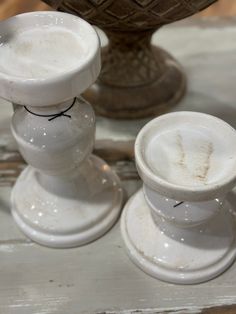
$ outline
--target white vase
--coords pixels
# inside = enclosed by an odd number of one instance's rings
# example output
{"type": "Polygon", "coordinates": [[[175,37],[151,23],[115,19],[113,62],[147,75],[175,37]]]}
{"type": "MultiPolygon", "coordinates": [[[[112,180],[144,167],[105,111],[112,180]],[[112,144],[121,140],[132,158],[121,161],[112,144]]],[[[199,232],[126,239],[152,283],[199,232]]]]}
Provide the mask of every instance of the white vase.
{"type": "Polygon", "coordinates": [[[177,112],[161,116],[151,121],[140,131],[135,144],[135,154],[137,169],[144,183],[142,188],[127,203],[122,215],[121,226],[122,235],[129,255],[135,264],[151,276],[173,283],[190,284],[206,281],[220,274],[236,259],[236,224],[232,205],[225,195],[236,185],[236,131],[224,121],[209,115],[193,112],[177,112]]]}
{"type": "Polygon", "coordinates": [[[16,222],[23,232],[33,240],[41,244],[52,247],[72,247],[84,244],[96,239],[105,233],[115,222],[119,215],[122,203],[123,194],[120,181],[107,164],[99,158],[91,154],[93,147],[95,128],[95,117],[91,106],[78,96],[96,80],[100,70],[100,59],[99,40],[95,31],[88,23],[77,17],[68,14],[57,12],[35,12],[20,15],[9,19],[0,23],[2,34],[2,45],[0,49],[0,57],[6,60],[0,63],[0,96],[22,106],[18,106],[13,116],[12,125],[13,134],[18,143],[20,152],[29,165],[20,175],[12,191],[12,213],[16,222]]]}

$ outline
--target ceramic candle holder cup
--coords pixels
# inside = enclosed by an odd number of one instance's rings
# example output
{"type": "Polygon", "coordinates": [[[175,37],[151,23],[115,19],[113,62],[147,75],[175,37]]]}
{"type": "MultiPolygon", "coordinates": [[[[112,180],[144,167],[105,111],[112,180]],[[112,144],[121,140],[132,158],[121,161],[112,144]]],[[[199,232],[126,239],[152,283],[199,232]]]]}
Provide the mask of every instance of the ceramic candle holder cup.
{"type": "Polygon", "coordinates": [[[91,106],[78,96],[96,80],[100,70],[100,61],[99,40],[95,31],[88,23],[77,17],[68,14],[57,12],[34,12],[20,15],[9,19],[0,23],[0,96],[18,105],[12,120],[12,131],[23,157],[30,165],[22,172],[15,185],[12,192],[12,214],[19,227],[28,237],[37,242],[50,247],[72,247],[85,244],[103,235],[115,222],[120,212],[122,200],[122,192],[119,180],[106,163],[91,153],[93,147],[95,128],[95,117],[91,106]]]}
{"type": "Polygon", "coordinates": [[[123,238],[129,255],[133,262],[149,275],[171,283],[190,284],[206,281],[220,274],[235,260],[236,252],[236,225],[232,207],[226,195],[236,184],[236,132],[230,125],[219,119],[206,114],[191,112],[176,112],[161,116],[153,120],[142,129],[137,138],[135,145],[135,156],[138,171],[143,182],[143,188],[136,193],[127,203],[122,216],[121,229],[123,238]]]}

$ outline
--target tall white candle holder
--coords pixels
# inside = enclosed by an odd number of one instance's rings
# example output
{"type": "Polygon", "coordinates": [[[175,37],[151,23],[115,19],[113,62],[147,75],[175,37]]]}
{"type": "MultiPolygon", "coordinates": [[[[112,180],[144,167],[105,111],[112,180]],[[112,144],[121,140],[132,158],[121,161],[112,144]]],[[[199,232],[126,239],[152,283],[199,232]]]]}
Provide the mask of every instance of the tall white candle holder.
{"type": "Polygon", "coordinates": [[[220,274],[236,259],[236,230],[235,217],[232,206],[225,195],[236,185],[236,131],[224,121],[206,114],[191,112],[177,112],[160,116],[149,123],[140,131],[135,144],[135,155],[137,168],[143,182],[143,189],[139,190],[126,204],[121,221],[121,231],[129,256],[136,265],[151,276],[173,283],[190,284],[206,281],[220,274]]]}
{"type": "Polygon", "coordinates": [[[117,220],[121,208],[123,195],[119,179],[105,162],[99,158],[91,154],[93,146],[95,129],[95,117],[91,106],[78,96],[96,80],[100,70],[100,61],[99,40],[95,31],[88,23],[77,17],[68,14],[57,12],[34,12],[20,15],[9,19],[0,23],[0,96],[16,104],[22,105],[17,107],[12,120],[12,132],[18,143],[21,154],[30,165],[22,172],[15,185],[12,192],[12,214],[20,229],[31,239],[41,244],[52,247],[72,247],[82,245],[96,239],[105,233],[117,220]]]}

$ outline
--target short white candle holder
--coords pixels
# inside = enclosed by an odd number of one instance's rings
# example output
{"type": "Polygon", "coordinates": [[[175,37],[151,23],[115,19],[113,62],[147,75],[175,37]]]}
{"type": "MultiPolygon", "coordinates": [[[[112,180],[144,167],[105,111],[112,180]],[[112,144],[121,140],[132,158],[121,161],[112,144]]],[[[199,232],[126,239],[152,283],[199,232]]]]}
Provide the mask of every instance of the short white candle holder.
{"type": "Polygon", "coordinates": [[[192,284],[206,281],[218,275],[231,265],[236,256],[236,232],[235,215],[226,195],[236,184],[236,132],[230,125],[219,119],[206,114],[191,112],[177,112],[161,116],[151,121],[140,131],[135,144],[135,155],[137,168],[143,182],[143,189],[139,190],[127,203],[122,215],[121,228],[123,238],[129,255],[133,262],[144,271],[154,277],[171,283],[192,284]]]}
{"type": "Polygon", "coordinates": [[[105,233],[115,222],[119,215],[122,203],[123,194],[120,182],[118,178],[104,161],[91,154],[93,146],[95,129],[95,117],[91,106],[78,96],[96,80],[100,70],[100,62],[99,39],[93,28],[86,22],[79,18],[68,14],[57,12],[35,12],[20,15],[9,19],[0,23],[0,96],[18,105],[12,120],[12,131],[23,157],[30,165],[22,172],[15,185],[12,192],[12,214],[20,229],[31,239],[41,244],[52,247],[72,247],[82,245],[96,239],[105,233]]]}

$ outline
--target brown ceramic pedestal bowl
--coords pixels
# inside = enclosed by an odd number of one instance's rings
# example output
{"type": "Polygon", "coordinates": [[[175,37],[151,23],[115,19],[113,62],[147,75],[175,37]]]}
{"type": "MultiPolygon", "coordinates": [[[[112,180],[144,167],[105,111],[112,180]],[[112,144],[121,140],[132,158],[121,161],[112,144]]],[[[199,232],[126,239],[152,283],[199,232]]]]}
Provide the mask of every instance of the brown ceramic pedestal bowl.
{"type": "MultiPolygon", "coordinates": [[[[109,39],[109,45],[103,49],[102,55],[103,65],[99,79],[84,95],[93,105],[98,114],[114,118],[140,118],[163,113],[169,110],[171,106],[177,103],[185,93],[186,79],[180,65],[169,53],[151,44],[151,37],[154,31],[164,25],[187,17],[207,7],[217,0],[63,0],[59,8],[60,10],[80,16],[89,22],[104,30],[109,39]]],[[[55,0],[44,0],[52,5],[55,0]]]]}

